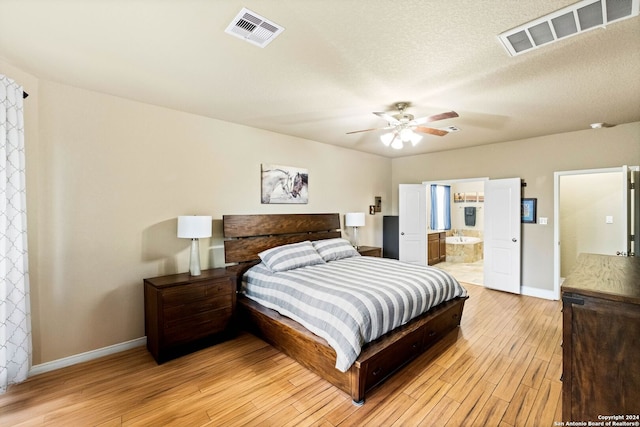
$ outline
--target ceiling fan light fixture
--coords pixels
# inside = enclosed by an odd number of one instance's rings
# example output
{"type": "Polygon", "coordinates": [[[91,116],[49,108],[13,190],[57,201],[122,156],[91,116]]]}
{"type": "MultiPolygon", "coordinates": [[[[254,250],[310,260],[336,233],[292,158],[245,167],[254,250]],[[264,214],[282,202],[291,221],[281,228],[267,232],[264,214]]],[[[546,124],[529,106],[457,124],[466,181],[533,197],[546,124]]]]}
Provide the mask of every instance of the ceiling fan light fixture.
{"type": "Polygon", "coordinates": [[[394,133],[393,132],[390,132],[380,135],[380,139],[383,144],[388,147],[391,143],[394,137],[394,133]]]}
{"type": "Polygon", "coordinates": [[[391,147],[398,150],[403,148],[403,143],[401,139],[400,138],[396,138],[391,145],[391,147]]]}
{"type": "Polygon", "coordinates": [[[374,112],[375,115],[387,120],[387,126],[378,128],[373,128],[347,132],[347,134],[353,134],[378,130],[383,130],[388,131],[379,136],[380,140],[386,147],[390,146],[395,149],[402,149],[406,143],[411,143],[414,147],[420,142],[423,137],[422,133],[439,136],[443,136],[448,134],[450,130],[444,130],[428,127],[423,125],[430,122],[458,117],[460,116],[454,111],[450,111],[415,119],[413,115],[409,114],[404,111],[408,103],[396,103],[399,114],[393,114],[386,112],[374,112]]]}
{"type": "Polygon", "coordinates": [[[414,132],[411,132],[410,140],[412,144],[412,146],[415,146],[421,141],[422,137],[422,136],[414,132]]]}
{"type": "Polygon", "coordinates": [[[413,132],[412,130],[408,128],[405,128],[401,130],[399,134],[400,138],[403,142],[408,142],[412,140],[412,136],[413,132]]]}

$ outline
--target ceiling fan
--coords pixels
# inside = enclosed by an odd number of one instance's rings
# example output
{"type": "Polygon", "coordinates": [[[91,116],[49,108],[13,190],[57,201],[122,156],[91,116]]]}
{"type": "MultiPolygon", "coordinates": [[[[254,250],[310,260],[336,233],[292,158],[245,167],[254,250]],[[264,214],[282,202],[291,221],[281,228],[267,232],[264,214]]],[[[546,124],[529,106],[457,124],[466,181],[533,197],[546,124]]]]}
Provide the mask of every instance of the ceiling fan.
{"type": "Polygon", "coordinates": [[[409,102],[398,102],[395,105],[398,110],[395,114],[384,112],[375,112],[372,113],[388,121],[387,127],[366,129],[346,133],[351,134],[376,130],[389,130],[390,132],[381,135],[380,138],[384,145],[397,149],[403,148],[404,143],[411,142],[414,147],[423,137],[414,131],[428,134],[440,136],[448,135],[449,131],[440,129],[422,126],[427,123],[445,119],[458,117],[457,113],[452,111],[415,119],[413,115],[405,112],[405,109],[409,106],[409,102]]]}

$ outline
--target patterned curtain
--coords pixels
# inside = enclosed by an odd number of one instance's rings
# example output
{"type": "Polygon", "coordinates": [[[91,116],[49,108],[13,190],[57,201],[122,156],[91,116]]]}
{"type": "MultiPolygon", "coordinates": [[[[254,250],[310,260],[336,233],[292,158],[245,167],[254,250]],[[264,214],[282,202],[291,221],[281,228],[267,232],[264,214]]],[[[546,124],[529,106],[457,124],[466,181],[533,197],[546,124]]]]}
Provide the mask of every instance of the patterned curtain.
{"type": "Polygon", "coordinates": [[[31,363],[31,332],[27,248],[25,176],[24,127],[23,118],[23,88],[5,76],[0,75],[0,393],[4,393],[9,385],[22,381],[27,378],[31,363]]]}

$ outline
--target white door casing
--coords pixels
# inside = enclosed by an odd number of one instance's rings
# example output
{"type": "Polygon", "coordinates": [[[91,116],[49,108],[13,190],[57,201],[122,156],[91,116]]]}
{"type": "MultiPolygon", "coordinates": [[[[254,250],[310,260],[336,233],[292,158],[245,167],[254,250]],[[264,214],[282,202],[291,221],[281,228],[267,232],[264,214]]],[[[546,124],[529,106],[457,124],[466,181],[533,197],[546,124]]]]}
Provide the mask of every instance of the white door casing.
{"type": "Polygon", "coordinates": [[[485,287],[517,294],[521,294],[521,178],[510,178],[508,179],[489,180],[485,182],[485,207],[484,254],[484,283],[485,287]]]}
{"type": "Polygon", "coordinates": [[[618,254],[624,256],[629,256],[632,252],[637,254],[638,250],[637,243],[632,246],[634,239],[632,236],[635,236],[635,243],[638,241],[638,226],[640,222],[640,215],[638,215],[638,206],[640,206],[637,195],[638,175],[640,167],[636,166],[630,166],[622,165],[623,191],[623,200],[622,204],[623,210],[622,214],[625,227],[625,233],[622,237],[623,243],[623,252],[618,254]]]}

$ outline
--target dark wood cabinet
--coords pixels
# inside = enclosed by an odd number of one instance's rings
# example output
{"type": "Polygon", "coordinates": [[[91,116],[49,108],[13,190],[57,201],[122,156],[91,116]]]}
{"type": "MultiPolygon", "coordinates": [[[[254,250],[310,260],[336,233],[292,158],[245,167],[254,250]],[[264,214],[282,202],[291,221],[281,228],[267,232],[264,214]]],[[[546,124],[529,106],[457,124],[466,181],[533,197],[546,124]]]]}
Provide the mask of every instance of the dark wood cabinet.
{"type": "Polygon", "coordinates": [[[563,323],[563,376],[562,403],[563,421],[598,422],[601,415],[617,415],[624,416],[638,414],[640,393],[640,258],[587,254],[581,254],[573,272],[562,285],[563,323]]]}
{"type": "Polygon", "coordinates": [[[433,265],[442,262],[446,261],[446,232],[434,232],[428,234],[427,245],[428,243],[428,265],[433,265]]]}
{"type": "Polygon", "coordinates": [[[399,216],[383,216],[383,235],[382,256],[386,258],[399,259],[399,216]]]}
{"type": "Polygon", "coordinates": [[[359,246],[357,249],[359,253],[363,256],[367,256],[380,257],[382,256],[382,248],[378,247],[364,246],[359,246]]]}
{"type": "Polygon", "coordinates": [[[236,273],[231,269],[220,268],[201,271],[201,276],[191,276],[187,273],[144,279],[145,325],[148,349],[159,364],[165,361],[218,342],[231,336],[235,330],[233,322],[236,298],[236,273]]]}

